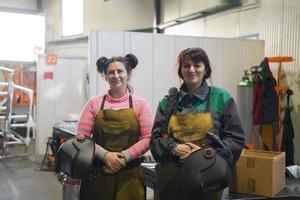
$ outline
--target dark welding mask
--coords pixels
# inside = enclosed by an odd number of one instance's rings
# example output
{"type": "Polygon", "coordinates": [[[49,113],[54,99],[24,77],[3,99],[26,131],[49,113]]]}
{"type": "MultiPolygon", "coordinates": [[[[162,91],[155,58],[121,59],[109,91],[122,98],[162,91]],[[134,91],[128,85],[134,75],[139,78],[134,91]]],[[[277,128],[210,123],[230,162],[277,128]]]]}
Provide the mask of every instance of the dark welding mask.
{"type": "Polygon", "coordinates": [[[94,166],[95,148],[95,144],[91,138],[84,135],[77,135],[77,136],[67,140],[59,148],[57,154],[57,165],[59,169],[72,178],[78,179],[82,179],[91,178],[93,173],[94,166]]]}
{"type": "Polygon", "coordinates": [[[179,183],[185,198],[188,199],[199,199],[204,198],[221,190],[225,188],[229,185],[230,179],[232,175],[232,168],[228,158],[225,158],[224,154],[219,152],[216,147],[209,146],[205,146],[200,149],[192,153],[185,161],[181,170],[179,183]]]}

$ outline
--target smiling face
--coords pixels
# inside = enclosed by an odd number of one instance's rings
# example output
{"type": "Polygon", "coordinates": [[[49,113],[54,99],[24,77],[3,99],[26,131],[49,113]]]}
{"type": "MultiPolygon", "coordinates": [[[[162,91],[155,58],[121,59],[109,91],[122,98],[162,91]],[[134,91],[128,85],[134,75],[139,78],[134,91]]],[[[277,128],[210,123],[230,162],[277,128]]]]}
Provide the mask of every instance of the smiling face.
{"type": "Polygon", "coordinates": [[[194,63],[191,61],[187,62],[189,63],[183,63],[182,68],[181,66],[181,71],[183,79],[186,84],[188,88],[197,88],[201,86],[206,72],[204,62],[194,63]]]}
{"type": "Polygon", "coordinates": [[[110,90],[113,92],[118,92],[116,93],[122,92],[120,93],[125,93],[130,76],[130,75],[127,71],[123,63],[118,61],[117,61],[110,63],[105,74],[105,80],[109,83],[110,87],[110,90]]]}
{"type": "Polygon", "coordinates": [[[208,57],[206,53],[203,49],[199,48],[195,47],[197,48],[188,48],[180,52],[180,53],[177,58],[178,74],[179,78],[183,80],[186,85],[188,89],[188,92],[192,94],[192,93],[196,91],[197,88],[201,86],[204,81],[211,76],[211,70],[210,63],[208,57]]]}

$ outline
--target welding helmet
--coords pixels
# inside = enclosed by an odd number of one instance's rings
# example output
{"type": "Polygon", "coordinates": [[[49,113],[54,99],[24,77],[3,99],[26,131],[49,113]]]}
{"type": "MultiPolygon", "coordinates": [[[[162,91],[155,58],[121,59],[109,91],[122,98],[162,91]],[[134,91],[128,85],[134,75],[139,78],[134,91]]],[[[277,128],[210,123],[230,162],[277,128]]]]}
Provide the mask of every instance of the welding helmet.
{"type": "Polygon", "coordinates": [[[232,175],[232,169],[227,159],[214,148],[209,146],[206,146],[192,153],[185,161],[181,170],[179,178],[180,178],[179,183],[182,190],[183,194],[186,199],[198,199],[205,198],[210,195],[215,193],[225,188],[229,185],[230,179],[232,175]]]}
{"type": "Polygon", "coordinates": [[[77,135],[77,136],[67,140],[59,148],[57,154],[57,164],[58,168],[69,176],[76,179],[84,179],[89,178],[92,176],[94,168],[95,146],[94,142],[91,138],[84,135],[77,135]]]}

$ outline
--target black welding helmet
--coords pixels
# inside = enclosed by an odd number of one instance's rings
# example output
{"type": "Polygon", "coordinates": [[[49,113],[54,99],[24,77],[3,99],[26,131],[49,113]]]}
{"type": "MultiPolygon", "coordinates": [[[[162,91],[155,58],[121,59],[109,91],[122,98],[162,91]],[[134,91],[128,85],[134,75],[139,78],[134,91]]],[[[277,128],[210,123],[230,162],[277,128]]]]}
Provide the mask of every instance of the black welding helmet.
{"type": "Polygon", "coordinates": [[[95,150],[95,144],[91,138],[84,135],[77,135],[77,136],[67,140],[59,148],[57,154],[57,162],[58,168],[69,176],[73,178],[79,179],[83,179],[90,178],[93,173],[94,164],[95,150]]]}
{"type": "Polygon", "coordinates": [[[211,146],[206,146],[192,153],[185,161],[181,170],[179,178],[179,183],[182,190],[183,194],[186,199],[199,199],[204,198],[221,190],[225,188],[229,185],[230,179],[232,175],[232,168],[228,159],[215,148],[211,146]]]}

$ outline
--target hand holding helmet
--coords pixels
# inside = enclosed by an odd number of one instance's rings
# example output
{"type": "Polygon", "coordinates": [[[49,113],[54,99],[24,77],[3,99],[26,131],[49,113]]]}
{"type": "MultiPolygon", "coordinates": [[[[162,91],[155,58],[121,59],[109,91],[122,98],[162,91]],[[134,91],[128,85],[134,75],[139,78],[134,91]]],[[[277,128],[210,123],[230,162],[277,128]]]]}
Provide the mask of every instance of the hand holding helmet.
{"type": "Polygon", "coordinates": [[[212,133],[209,133],[205,136],[212,142],[211,145],[196,148],[198,146],[193,144],[188,144],[195,147],[193,152],[190,153],[186,158],[183,166],[181,172],[179,179],[180,185],[183,193],[186,199],[199,199],[204,198],[208,195],[213,194],[223,189],[228,186],[232,172],[231,164],[227,157],[223,156],[232,153],[227,151],[226,147],[223,143],[218,136],[212,133]],[[223,153],[219,152],[223,151],[223,153]]]}
{"type": "Polygon", "coordinates": [[[201,148],[201,147],[198,146],[190,142],[187,142],[183,144],[178,144],[176,147],[175,152],[176,150],[176,155],[180,157],[181,160],[185,160],[190,154],[197,150],[201,148]]]}
{"type": "Polygon", "coordinates": [[[92,139],[83,135],[77,135],[77,136],[69,139],[64,142],[59,148],[57,154],[57,164],[58,168],[69,176],[73,178],[80,179],[84,179],[92,177],[94,173],[95,146],[95,144],[92,139]]]}

